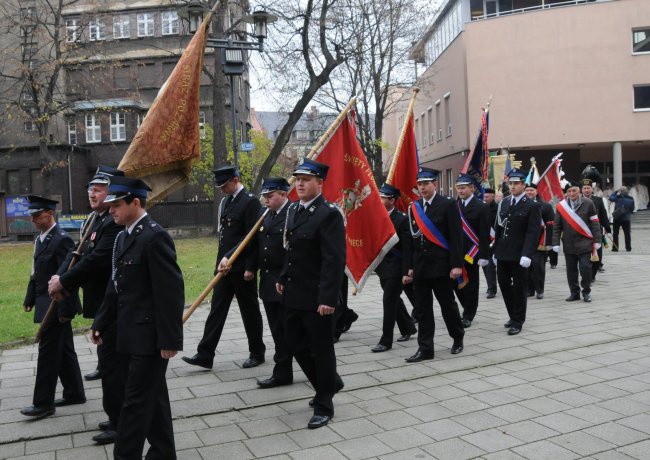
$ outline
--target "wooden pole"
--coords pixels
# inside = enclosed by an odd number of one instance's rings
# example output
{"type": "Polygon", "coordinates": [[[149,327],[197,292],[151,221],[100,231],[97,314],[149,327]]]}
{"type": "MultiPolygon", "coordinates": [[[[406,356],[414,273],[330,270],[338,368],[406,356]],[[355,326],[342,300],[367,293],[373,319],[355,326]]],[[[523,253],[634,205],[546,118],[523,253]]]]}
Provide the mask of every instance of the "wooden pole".
{"type": "MultiPolygon", "coordinates": [[[[73,256],[67,270],[72,269],[82,254],[81,249],[84,243],[90,234],[90,231],[98,215],[95,211],[78,245],[77,250],[73,251],[73,256]]],[[[52,300],[50,304],[35,336],[34,342],[38,343],[41,339],[45,330],[47,323],[53,315],[56,310],[57,300],[52,300]]]]}
{"type": "Polygon", "coordinates": [[[417,94],[420,90],[417,86],[412,87],[413,93],[411,97],[407,111],[407,115],[404,122],[397,145],[395,152],[393,156],[391,164],[387,178],[385,183],[392,184],[395,173],[397,163],[406,134],[409,119],[413,117],[413,113],[415,101],[417,94]]]}

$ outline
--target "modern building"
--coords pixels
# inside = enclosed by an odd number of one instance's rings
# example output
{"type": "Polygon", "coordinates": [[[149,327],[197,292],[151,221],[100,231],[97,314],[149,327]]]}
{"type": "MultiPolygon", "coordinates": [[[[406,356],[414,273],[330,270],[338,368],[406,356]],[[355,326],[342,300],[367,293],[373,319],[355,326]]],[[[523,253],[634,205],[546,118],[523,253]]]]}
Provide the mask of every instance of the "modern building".
{"type": "MultiPolygon", "coordinates": [[[[530,157],[535,157],[539,167],[544,168],[556,153],[564,152],[563,168],[570,178],[577,177],[587,164],[595,165],[612,185],[650,184],[650,0],[445,0],[431,26],[414,48],[411,57],[427,67],[415,84],[421,89],[414,110],[415,127],[421,164],[442,170],[441,191],[453,192],[453,181],[474,145],[481,121],[481,109],[491,97],[489,137],[490,149],[508,148],[527,169],[530,157]]],[[[411,92],[405,90],[400,101],[401,109],[386,122],[387,143],[394,150],[411,92]]]]}

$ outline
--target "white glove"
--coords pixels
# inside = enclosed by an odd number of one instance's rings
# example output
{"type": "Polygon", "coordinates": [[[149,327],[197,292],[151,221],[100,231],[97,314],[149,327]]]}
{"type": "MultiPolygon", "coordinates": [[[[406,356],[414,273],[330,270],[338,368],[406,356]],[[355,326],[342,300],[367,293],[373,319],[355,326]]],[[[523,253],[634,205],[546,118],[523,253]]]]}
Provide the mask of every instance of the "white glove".
{"type": "Polygon", "coordinates": [[[526,268],[530,267],[531,263],[531,259],[527,257],[522,256],[519,263],[521,267],[526,268]]]}
{"type": "Polygon", "coordinates": [[[487,266],[489,263],[490,262],[486,259],[479,259],[478,261],[478,265],[481,267],[487,266]]]}
{"type": "Polygon", "coordinates": [[[495,266],[497,265],[497,260],[495,256],[493,254],[492,259],[492,261],[495,266]]]}
{"type": "MultiPolygon", "coordinates": [[[[602,243],[595,243],[595,248],[596,250],[600,249],[602,245],[600,244],[602,243]]],[[[479,262],[480,264],[480,261],[479,262]]]]}
{"type": "Polygon", "coordinates": [[[559,253],[560,247],[561,246],[553,246],[552,249],[554,252],[559,253]]]}

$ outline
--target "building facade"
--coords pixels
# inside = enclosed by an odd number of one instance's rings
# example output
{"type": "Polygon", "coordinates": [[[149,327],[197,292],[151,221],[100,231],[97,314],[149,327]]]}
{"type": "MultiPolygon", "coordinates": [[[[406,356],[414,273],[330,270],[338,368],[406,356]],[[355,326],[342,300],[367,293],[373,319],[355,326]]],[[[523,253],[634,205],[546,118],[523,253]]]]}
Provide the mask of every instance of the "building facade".
{"type": "MultiPolygon", "coordinates": [[[[569,178],[576,178],[587,164],[596,165],[610,186],[642,184],[650,186],[650,2],[643,0],[449,0],[444,2],[432,25],[413,50],[412,57],[427,67],[416,83],[420,90],[415,107],[414,118],[421,164],[442,170],[442,191],[452,192],[454,179],[474,145],[480,124],[482,108],[491,97],[489,140],[490,149],[507,148],[528,168],[530,158],[535,157],[539,167],[544,168],[556,153],[564,152],[563,168],[569,178]]],[[[395,146],[411,92],[405,91],[400,102],[401,110],[388,121],[387,144],[395,146]]]]}

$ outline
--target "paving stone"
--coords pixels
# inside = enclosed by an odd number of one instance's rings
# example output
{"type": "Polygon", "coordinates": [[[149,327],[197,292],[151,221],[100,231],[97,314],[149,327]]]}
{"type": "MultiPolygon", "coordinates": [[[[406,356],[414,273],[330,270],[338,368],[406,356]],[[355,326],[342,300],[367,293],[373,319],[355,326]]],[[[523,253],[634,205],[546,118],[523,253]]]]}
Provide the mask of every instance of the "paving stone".
{"type": "Polygon", "coordinates": [[[384,455],[393,452],[393,449],[383,443],[373,436],[366,436],[368,437],[351,439],[337,442],[331,445],[349,459],[364,459],[384,455]]]}
{"type": "Polygon", "coordinates": [[[290,453],[290,457],[295,460],[347,460],[345,456],[330,445],[323,446],[312,448],[290,453]]]}
{"type": "Polygon", "coordinates": [[[382,455],[378,458],[381,460],[401,460],[406,459],[429,460],[436,460],[434,458],[419,448],[410,449],[390,454],[382,455]]]}
{"type": "Polygon", "coordinates": [[[564,403],[565,403],[574,407],[578,407],[590,404],[595,403],[601,400],[601,399],[590,395],[582,391],[576,390],[570,390],[568,391],[564,391],[556,392],[548,397],[564,403]]]}
{"type": "Polygon", "coordinates": [[[533,418],[538,417],[540,413],[523,406],[517,403],[513,403],[488,409],[487,412],[509,422],[516,422],[533,418]]]}
{"type": "Polygon", "coordinates": [[[235,442],[225,443],[216,445],[212,445],[202,448],[197,449],[203,460],[243,459],[252,459],[256,457],[252,453],[240,440],[235,442]]]}
{"type": "Polygon", "coordinates": [[[461,424],[473,431],[479,431],[507,424],[508,422],[491,414],[486,411],[478,411],[453,417],[450,419],[461,424]]]}
{"type": "Polygon", "coordinates": [[[412,407],[404,410],[408,413],[424,422],[442,419],[458,414],[436,403],[432,403],[421,406],[412,407]]]}
{"type": "Polygon", "coordinates": [[[320,428],[316,430],[307,429],[295,430],[288,433],[287,434],[301,449],[310,448],[327,444],[331,444],[335,442],[343,440],[344,439],[331,428],[337,423],[332,423],[325,427],[320,428]]]}
{"type": "Polygon", "coordinates": [[[412,427],[406,427],[404,428],[396,429],[374,435],[375,437],[395,451],[399,452],[431,443],[433,439],[412,427]]]}
{"type": "Polygon", "coordinates": [[[460,439],[449,439],[446,440],[422,446],[422,450],[427,452],[437,459],[442,460],[463,460],[473,458],[475,458],[484,453],[484,451],[475,446],[460,439]]]}
{"type": "Polygon", "coordinates": [[[568,405],[544,396],[544,397],[535,398],[530,400],[522,401],[518,403],[530,409],[538,412],[544,414],[549,414],[566,410],[572,407],[568,405]]]}
{"type": "Polygon", "coordinates": [[[250,438],[267,436],[268,435],[291,431],[291,429],[279,419],[276,417],[274,418],[270,418],[241,423],[238,425],[246,434],[250,438]]]}
{"type": "Polygon", "coordinates": [[[98,460],[108,459],[106,452],[102,446],[90,446],[88,447],[81,447],[56,451],[56,456],[57,460],[86,460],[90,458],[98,460]]]}
{"type": "Polygon", "coordinates": [[[23,456],[18,457],[14,457],[8,460],[55,460],[55,452],[49,452],[47,453],[42,453],[23,456]]]}
{"type": "Polygon", "coordinates": [[[178,450],[178,445],[177,448],[177,452],[176,452],[178,460],[202,460],[202,458],[200,454],[197,449],[192,449],[178,450]]]}
{"type": "Polygon", "coordinates": [[[461,439],[468,442],[485,451],[486,452],[495,452],[521,445],[523,442],[516,438],[505,433],[499,429],[491,429],[462,436],[461,439]]]}
{"type": "Polygon", "coordinates": [[[582,456],[590,455],[615,448],[615,445],[602,439],[590,435],[584,432],[577,431],[577,432],[570,433],[555,437],[549,440],[554,443],[566,448],[582,456]]]}
{"type": "Polygon", "coordinates": [[[647,438],[646,434],[641,432],[624,426],[614,422],[611,422],[588,428],[584,430],[587,433],[619,446],[630,444],[641,441],[647,438]]]}
{"type": "Polygon", "coordinates": [[[627,396],[596,403],[598,406],[617,412],[623,415],[629,416],[647,412],[650,411],[650,406],[641,403],[627,396]]]}
{"type": "Polygon", "coordinates": [[[178,433],[176,431],[174,434],[176,450],[180,450],[191,449],[198,447],[202,447],[205,445],[194,431],[186,431],[178,433]]]}
{"type": "Polygon", "coordinates": [[[573,452],[546,440],[544,440],[522,446],[516,447],[512,449],[515,452],[530,460],[568,460],[578,458],[580,457],[573,452]]]}
{"type": "Polygon", "coordinates": [[[497,428],[501,431],[528,443],[537,441],[556,436],[558,432],[540,424],[530,420],[526,420],[504,426],[497,428]]]}
{"type": "Polygon", "coordinates": [[[382,432],[382,428],[368,420],[361,418],[356,419],[333,423],[330,427],[343,438],[348,439],[358,438],[382,432]]]}
{"type": "Polygon", "coordinates": [[[370,414],[375,414],[392,411],[405,408],[401,404],[388,398],[380,398],[369,401],[362,401],[355,403],[359,408],[370,414]]]}
{"type": "Polygon", "coordinates": [[[218,444],[245,439],[247,438],[246,434],[236,425],[225,425],[212,428],[197,430],[196,433],[205,446],[216,444],[218,444]]]}
{"type": "Polygon", "coordinates": [[[566,413],[560,412],[547,415],[534,419],[534,421],[550,428],[560,433],[566,433],[586,428],[592,426],[592,423],[566,413]]]}
{"type": "Polygon", "coordinates": [[[273,455],[276,455],[289,452],[299,449],[299,446],[289,437],[285,434],[277,434],[273,435],[245,440],[243,442],[254,455],[258,457],[273,455]]]}
{"type": "Polygon", "coordinates": [[[596,460],[632,460],[635,458],[618,451],[614,450],[610,450],[605,452],[593,455],[596,460]]]}
{"type": "Polygon", "coordinates": [[[622,418],[621,414],[605,409],[597,405],[586,405],[581,407],[565,411],[567,414],[578,417],[593,424],[598,424],[616,420],[622,418]]]}
{"type": "Polygon", "coordinates": [[[472,412],[489,408],[490,406],[478,400],[468,396],[464,396],[462,397],[439,402],[440,405],[449,409],[450,410],[460,414],[465,413],[472,412]]]}
{"type": "Polygon", "coordinates": [[[367,417],[369,420],[384,430],[391,430],[405,427],[420,424],[420,420],[404,411],[392,411],[378,414],[374,414],[367,417]]]}
{"type": "Polygon", "coordinates": [[[25,455],[25,442],[15,442],[13,443],[9,443],[1,445],[2,456],[6,458],[17,457],[25,455]]]}
{"type": "MultiPolygon", "coordinates": [[[[32,454],[72,448],[73,447],[72,438],[69,434],[64,436],[58,436],[45,438],[26,442],[25,445],[25,454],[32,454]]],[[[2,449],[4,451],[4,445],[2,449]]]]}
{"type": "Polygon", "coordinates": [[[621,447],[618,451],[637,459],[647,459],[649,455],[650,451],[650,440],[646,440],[641,442],[621,447]]]}
{"type": "Polygon", "coordinates": [[[414,428],[436,441],[444,440],[449,438],[453,438],[473,432],[465,426],[462,425],[449,419],[433,421],[414,426],[414,428]]]}

